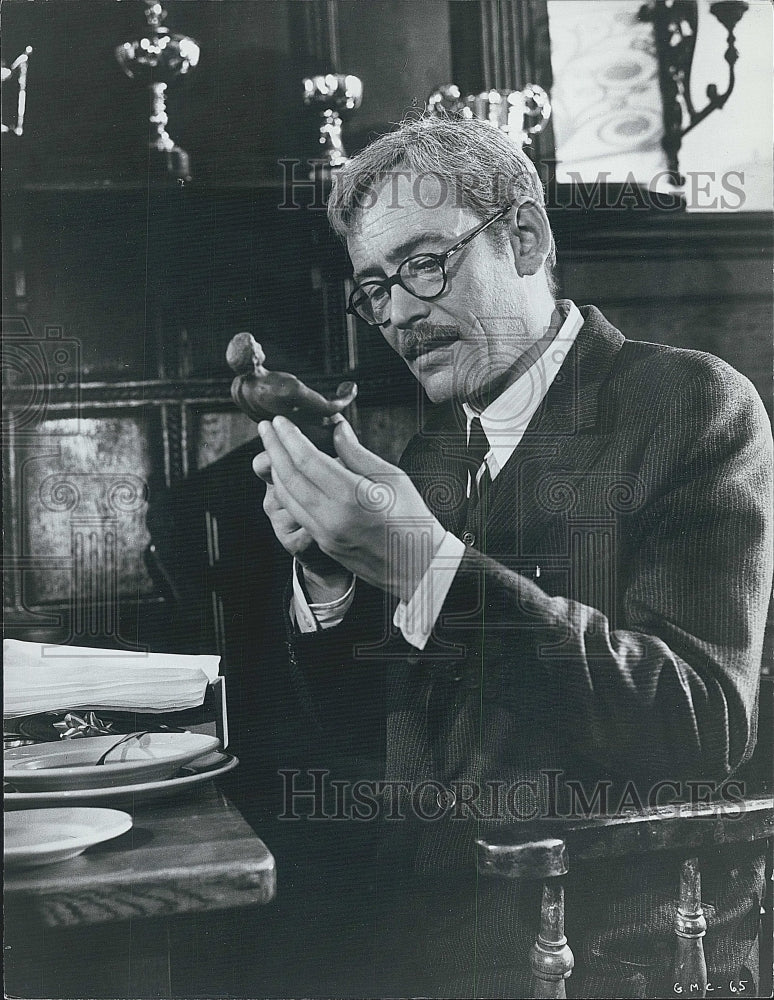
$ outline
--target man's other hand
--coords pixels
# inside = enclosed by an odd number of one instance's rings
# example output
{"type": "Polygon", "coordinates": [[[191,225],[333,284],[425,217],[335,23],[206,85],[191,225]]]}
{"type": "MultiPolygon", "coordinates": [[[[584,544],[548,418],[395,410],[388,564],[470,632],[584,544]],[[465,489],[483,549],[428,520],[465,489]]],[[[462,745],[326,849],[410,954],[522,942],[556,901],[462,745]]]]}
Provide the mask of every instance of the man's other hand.
{"type": "Polygon", "coordinates": [[[265,451],[254,457],[252,465],[254,473],[267,484],[263,506],[278,540],[288,553],[293,556],[302,567],[307,593],[312,603],[324,603],[336,600],[344,595],[351,585],[352,575],[345,568],[323,553],[308,531],[301,526],[279,500],[272,481],[270,458],[265,451]]]}
{"type": "Polygon", "coordinates": [[[445,532],[405,473],[363,447],[344,418],[337,419],[333,441],[339,460],[323,454],[288,420],[279,416],[272,421],[258,425],[270,465],[276,504],[283,514],[269,514],[277,532],[278,525],[291,545],[305,546],[315,540],[322,553],[367,582],[408,602],[439,548],[445,532]]]}

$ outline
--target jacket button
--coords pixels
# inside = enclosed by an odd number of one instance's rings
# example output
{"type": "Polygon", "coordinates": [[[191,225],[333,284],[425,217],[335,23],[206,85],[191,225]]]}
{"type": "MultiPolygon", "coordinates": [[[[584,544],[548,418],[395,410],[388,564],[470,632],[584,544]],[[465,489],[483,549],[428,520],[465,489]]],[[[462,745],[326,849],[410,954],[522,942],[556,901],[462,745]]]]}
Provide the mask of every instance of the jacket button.
{"type": "Polygon", "coordinates": [[[440,810],[447,810],[453,808],[456,804],[456,793],[451,789],[445,788],[438,791],[436,797],[436,802],[440,810]]]}
{"type": "Polygon", "coordinates": [[[465,530],[462,535],[462,540],[466,546],[472,546],[475,541],[475,537],[474,533],[469,530],[465,530]]]}

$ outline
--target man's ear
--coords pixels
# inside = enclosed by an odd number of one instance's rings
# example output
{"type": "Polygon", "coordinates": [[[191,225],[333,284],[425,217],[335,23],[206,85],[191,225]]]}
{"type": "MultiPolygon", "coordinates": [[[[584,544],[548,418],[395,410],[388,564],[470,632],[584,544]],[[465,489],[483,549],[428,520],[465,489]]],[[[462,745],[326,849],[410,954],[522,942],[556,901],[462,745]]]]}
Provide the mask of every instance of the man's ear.
{"type": "Polygon", "coordinates": [[[550,226],[545,209],[532,199],[527,199],[515,206],[508,218],[511,245],[513,250],[516,269],[520,276],[537,274],[543,266],[551,250],[552,240],[550,226]]]}

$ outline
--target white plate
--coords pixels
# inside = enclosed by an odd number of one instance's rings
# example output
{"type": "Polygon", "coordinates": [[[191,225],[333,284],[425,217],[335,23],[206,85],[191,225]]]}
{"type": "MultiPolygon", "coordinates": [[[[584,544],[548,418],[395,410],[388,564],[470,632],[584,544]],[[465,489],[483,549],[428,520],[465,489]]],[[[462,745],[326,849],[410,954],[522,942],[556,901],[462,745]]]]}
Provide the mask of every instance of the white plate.
{"type": "Polygon", "coordinates": [[[110,802],[132,805],[154,799],[168,797],[185,792],[197,786],[219,777],[235,768],[239,762],[237,757],[222,752],[216,755],[211,754],[201,761],[197,760],[181,770],[180,774],[165,780],[121,786],[90,789],[73,789],[54,791],[24,792],[5,792],[4,797],[5,810],[30,809],[74,803],[110,802]]]}
{"type": "Polygon", "coordinates": [[[220,747],[219,741],[214,737],[193,733],[139,733],[132,739],[119,736],[104,736],[44,743],[13,748],[4,753],[4,778],[21,791],[46,791],[123,786],[132,783],[156,781],[171,777],[185,764],[220,747]],[[98,765],[97,761],[107,752],[106,763],[98,765]]]}
{"type": "Polygon", "coordinates": [[[5,813],[4,822],[4,859],[7,867],[27,867],[57,863],[75,857],[93,845],[119,836],[132,828],[132,817],[124,812],[112,809],[98,808],[47,808],[22,810],[5,813]]]}

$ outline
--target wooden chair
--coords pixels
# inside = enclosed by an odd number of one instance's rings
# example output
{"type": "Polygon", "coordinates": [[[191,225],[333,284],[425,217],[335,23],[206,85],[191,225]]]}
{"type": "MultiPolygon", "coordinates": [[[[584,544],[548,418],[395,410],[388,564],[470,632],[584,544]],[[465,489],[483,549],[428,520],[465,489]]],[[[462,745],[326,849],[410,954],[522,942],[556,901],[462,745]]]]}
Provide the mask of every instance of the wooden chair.
{"type": "Polygon", "coordinates": [[[700,850],[726,844],[768,841],[765,897],[762,904],[759,934],[760,956],[760,996],[772,995],[772,942],[774,935],[772,904],[772,847],[774,843],[774,799],[771,792],[771,715],[774,676],[761,679],[760,742],[744,773],[745,787],[753,790],[742,801],[649,808],[629,815],[539,824],[525,823],[493,839],[479,839],[476,844],[478,872],[486,876],[510,879],[542,879],[543,887],[539,932],[531,951],[533,998],[566,998],[565,983],[573,971],[574,957],[564,931],[564,877],[576,865],[669,850],[681,852],[683,858],[675,896],[679,900],[674,917],[675,947],[673,969],[675,993],[694,998],[706,996],[708,984],[703,939],[707,926],[701,899],[700,850]]]}

